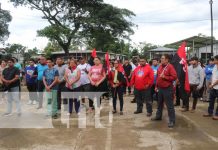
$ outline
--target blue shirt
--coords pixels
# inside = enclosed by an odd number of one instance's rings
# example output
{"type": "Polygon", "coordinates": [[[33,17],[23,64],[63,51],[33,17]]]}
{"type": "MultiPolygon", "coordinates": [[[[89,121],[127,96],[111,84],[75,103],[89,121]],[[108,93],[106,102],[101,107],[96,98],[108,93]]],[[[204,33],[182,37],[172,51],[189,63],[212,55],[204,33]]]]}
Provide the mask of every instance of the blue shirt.
{"type": "Polygon", "coordinates": [[[206,76],[206,80],[211,80],[213,69],[215,65],[210,65],[210,64],[206,66],[205,71],[206,76]]]}
{"type": "MultiPolygon", "coordinates": [[[[57,69],[53,68],[47,68],[43,73],[43,77],[45,77],[46,84],[49,86],[54,82],[55,78],[55,77],[59,77],[59,74],[57,69]]],[[[53,89],[57,89],[57,86],[56,85],[51,88],[53,89]]]]}
{"type": "Polygon", "coordinates": [[[33,74],[34,76],[34,72],[36,68],[35,66],[28,66],[25,68],[26,82],[29,84],[35,84],[36,82],[36,77],[32,77],[33,74]]]}
{"type": "Polygon", "coordinates": [[[159,66],[157,65],[158,66],[153,66],[152,64],[152,69],[154,72],[154,84],[156,84],[157,77],[157,73],[159,66]]]}
{"type": "Polygon", "coordinates": [[[38,64],[36,70],[38,74],[37,75],[37,80],[42,81],[43,79],[43,73],[47,68],[48,70],[48,66],[47,65],[43,65],[39,64],[39,66],[38,64]]]}

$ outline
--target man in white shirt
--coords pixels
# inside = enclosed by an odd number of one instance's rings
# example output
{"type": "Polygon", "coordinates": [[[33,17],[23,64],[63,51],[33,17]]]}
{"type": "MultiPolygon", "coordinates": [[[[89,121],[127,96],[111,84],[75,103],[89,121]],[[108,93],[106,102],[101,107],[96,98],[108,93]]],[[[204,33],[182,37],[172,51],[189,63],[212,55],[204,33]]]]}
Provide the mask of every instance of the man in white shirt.
{"type": "MultiPolygon", "coordinates": [[[[81,75],[80,80],[82,87],[82,91],[85,92],[90,92],[90,90],[91,86],[90,81],[88,77],[88,74],[91,68],[91,64],[90,66],[87,62],[86,64],[86,59],[83,57],[82,56],[79,60],[80,64],[77,66],[81,71],[81,75]]],[[[94,109],[93,102],[90,98],[89,101],[89,106],[90,110],[93,110],[94,109]]],[[[84,99],[85,101],[84,97],[86,96],[85,94],[82,100],[84,104],[84,99]]]]}
{"type": "Polygon", "coordinates": [[[213,115],[213,120],[218,120],[218,105],[216,109],[215,116],[214,113],[214,109],[215,101],[218,97],[218,55],[214,57],[214,61],[215,65],[213,69],[212,76],[212,78],[211,85],[209,86],[211,90],[210,89],[210,94],[209,99],[210,101],[208,109],[208,113],[207,113],[202,116],[207,117],[212,117],[213,115]]]}

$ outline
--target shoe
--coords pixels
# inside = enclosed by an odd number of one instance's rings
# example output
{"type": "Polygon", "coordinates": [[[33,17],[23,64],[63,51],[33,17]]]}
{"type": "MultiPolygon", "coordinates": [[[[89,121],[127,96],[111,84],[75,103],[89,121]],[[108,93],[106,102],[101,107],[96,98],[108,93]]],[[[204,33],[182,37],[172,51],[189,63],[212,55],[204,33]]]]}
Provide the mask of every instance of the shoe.
{"type": "Polygon", "coordinates": [[[214,120],[218,120],[218,116],[213,116],[212,120],[213,119],[214,120]]]}
{"type": "Polygon", "coordinates": [[[65,115],[70,116],[71,116],[71,113],[68,113],[65,115]]]}
{"type": "Polygon", "coordinates": [[[118,112],[115,110],[112,111],[113,115],[114,114],[118,112]]]}
{"type": "Polygon", "coordinates": [[[147,117],[151,117],[152,115],[152,113],[147,113],[147,117]]]}
{"type": "Polygon", "coordinates": [[[150,121],[161,121],[163,119],[161,118],[154,117],[150,119],[152,120],[150,121]]]}
{"type": "Polygon", "coordinates": [[[202,117],[212,117],[214,115],[207,113],[202,115],[204,116],[202,117]]]}
{"type": "Polygon", "coordinates": [[[42,106],[39,106],[35,109],[42,109],[42,106]]]}
{"type": "Polygon", "coordinates": [[[34,102],[30,101],[26,104],[28,105],[32,105],[32,103],[34,102]]]}
{"type": "Polygon", "coordinates": [[[123,115],[123,112],[121,110],[120,115],[123,115]]]}
{"type": "Polygon", "coordinates": [[[142,113],[142,111],[135,111],[134,114],[138,114],[142,113]]]}
{"type": "Polygon", "coordinates": [[[175,108],[177,106],[180,106],[180,104],[174,104],[175,108]]]}
{"type": "Polygon", "coordinates": [[[168,124],[168,128],[172,128],[170,129],[174,128],[175,124],[174,122],[169,122],[168,124]]]}
{"type": "Polygon", "coordinates": [[[35,105],[38,103],[35,101],[34,100],[32,104],[35,105]]]}
{"type": "Polygon", "coordinates": [[[191,113],[195,113],[195,109],[191,109],[190,113],[191,111],[191,113]]]}
{"type": "Polygon", "coordinates": [[[17,116],[20,117],[21,117],[21,113],[18,113],[17,116]]]}
{"type": "Polygon", "coordinates": [[[183,108],[179,111],[184,112],[186,112],[190,110],[187,108],[183,108]]]}
{"type": "Polygon", "coordinates": [[[134,99],[130,102],[132,103],[136,103],[136,100],[134,99]]]}
{"type": "Polygon", "coordinates": [[[8,116],[12,116],[12,113],[4,113],[3,116],[8,117],[8,116]]]}
{"type": "Polygon", "coordinates": [[[58,119],[58,115],[56,114],[52,116],[52,119],[58,119]]]}

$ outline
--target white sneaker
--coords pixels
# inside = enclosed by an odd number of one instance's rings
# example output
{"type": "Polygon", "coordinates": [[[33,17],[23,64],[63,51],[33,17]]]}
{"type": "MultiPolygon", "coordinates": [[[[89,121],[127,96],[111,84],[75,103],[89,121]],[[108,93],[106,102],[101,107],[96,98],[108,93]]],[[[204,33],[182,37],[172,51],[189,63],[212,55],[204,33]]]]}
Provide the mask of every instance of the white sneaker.
{"type": "Polygon", "coordinates": [[[35,101],[34,100],[32,104],[35,105],[38,103],[35,101]]]}
{"type": "Polygon", "coordinates": [[[12,116],[12,113],[4,113],[3,116],[8,117],[8,116],[12,116]]]}
{"type": "Polygon", "coordinates": [[[32,101],[30,101],[26,104],[28,105],[32,105],[32,101]]]}

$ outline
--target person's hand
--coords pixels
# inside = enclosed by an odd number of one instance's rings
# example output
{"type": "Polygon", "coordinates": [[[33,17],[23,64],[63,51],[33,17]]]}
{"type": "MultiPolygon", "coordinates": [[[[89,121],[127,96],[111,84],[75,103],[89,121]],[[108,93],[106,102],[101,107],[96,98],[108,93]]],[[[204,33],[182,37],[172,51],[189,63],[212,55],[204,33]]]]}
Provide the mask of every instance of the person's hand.
{"type": "Polygon", "coordinates": [[[148,89],[149,85],[145,85],[145,89],[148,89]]]}
{"type": "Polygon", "coordinates": [[[212,83],[211,85],[210,83],[209,88],[212,89],[213,87],[212,83]]]}
{"type": "Polygon", "coordinates": [[[46,86],[46,91],[49,92],[50,92],[51,88],[50,90],[50,87],[46,86]]]}
{"type": "Polygon", "coordinates": [[[162,74],[159,76],[163,79],[165,79],[165,75],[163,74],[162,74]]]}
{"type": "Polygon", "coordinates": [[[98,82],[94,85],[97,87],[98,87],[100,83],[98,82]]]}
{"type": "Polygon", "coordinates": [[[116,88],[117,87],[116,84],[112,84],[114,85],[111,87],[116,88]]]}
{"type": "Polygon", "coordinates": [[[158,88],[156,86],[155,88],[155,92],[158,92],[158,88]]]}
{"type": "Polygon", "coordinates": [[[197,91],[201,90],[202,87],[197,86],[196,90],[199,90],[197,91]]]}

